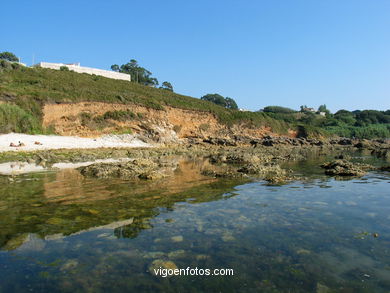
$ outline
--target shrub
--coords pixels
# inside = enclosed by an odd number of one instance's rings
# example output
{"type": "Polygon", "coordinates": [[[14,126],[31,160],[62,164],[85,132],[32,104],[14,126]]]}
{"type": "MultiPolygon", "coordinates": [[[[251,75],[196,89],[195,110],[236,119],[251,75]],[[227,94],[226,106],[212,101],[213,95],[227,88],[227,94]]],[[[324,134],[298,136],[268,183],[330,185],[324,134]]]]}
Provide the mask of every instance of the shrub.
{"type": "Polygon", "coordinates": [[[276,106],[268,106],[263,109],[264,112],[279,113],[288,114],[295,113],[298,112],[294,110],[286,107],[276,106]]]}
{"type": "Polygon", "coordinates": [[[125,110],[117,110],[113,111],[110,111],[106,112],[103,116],[104,119],[109,119],[125,122],[123,121],[133,120],[137,117],[132,111],[128,110],[124,111],[125,110]]]}
{"type": "Polygon", "coordinates": [[[18,132],[19,133],[32,133],[30,134],[42,133],[42,129],[40,123],[37,118],[28,113],[24,110],[19,107],[20,106],[9,104],[0,104],[0,133],[18,132]]]}
{"type": "Polygon", "coordinates": [[[201,131],[207,131],[210,127],[210,125],[206,123],[204,123],[200,125],[199,128],[201,131]]]}
{"type": "Polygon", "coordinates": [[[182,128],[182,126],[180,125],[174,125],[173,129],[176,133],[180,133],[180,132],[182,128]]]}

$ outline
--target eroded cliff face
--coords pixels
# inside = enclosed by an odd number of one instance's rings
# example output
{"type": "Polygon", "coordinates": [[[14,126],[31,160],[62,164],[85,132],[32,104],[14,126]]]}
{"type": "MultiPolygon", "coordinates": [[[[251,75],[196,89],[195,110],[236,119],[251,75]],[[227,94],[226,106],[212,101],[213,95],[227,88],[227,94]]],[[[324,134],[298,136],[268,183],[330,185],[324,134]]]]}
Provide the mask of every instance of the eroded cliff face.
{"type": "MultiPolygon", "coordinates": [[[[148,137],[156,141],[163,142],[170,142],[184,138],[195,138],[218,137],[225,138],[244,135],[248,137],[259,138],[272,133],[272,129],[265,127],[255,128],[243,124],[230,127],[219,122],[213,114],[206,112],[187,110],[177,108],[167,107],[163,110],[158,110],[136,105],[130,105],[94,102],[81,102],[79,103],[46,104],[43,109],[43,126],[52,128],[57,134],[64,135],[73,135],[87,137],[96,137],[104,134],[117,133],[133,133],[148,137]],[[107,115],[106,112],[127,114],[132,117],[123,118],[111,117],[115,115],[107,115]]],[[[293,137],[297,134],[293,131],[289,131],[289,136],[293,137]]]]}

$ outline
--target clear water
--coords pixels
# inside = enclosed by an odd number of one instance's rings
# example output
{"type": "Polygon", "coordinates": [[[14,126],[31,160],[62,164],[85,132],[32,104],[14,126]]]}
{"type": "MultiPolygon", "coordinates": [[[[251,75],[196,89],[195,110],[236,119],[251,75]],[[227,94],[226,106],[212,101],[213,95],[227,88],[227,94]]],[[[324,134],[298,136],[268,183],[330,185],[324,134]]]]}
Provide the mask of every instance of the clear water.
{"type": "Polygon", "coordinates": [[[85,179],[73,170],[18,176],[13,183],[6,183],[6,178],[0,178],[0,292],[247,292],[390,292],[390,177],[388,173],[371,173],[363,178],[343,181],[323,176],[316,160],[306,162],[290,165],[296,172],[309,176],[304,182],[298,181],[282,186],[268,186],[263,181],[247,182],[236,180],[216,180],[201,176],[199,170],[205,162],[190,161],[182,162],[174,177],[156,182],[138,183],[120,180],[85,179]],[[234,270],[234,276],[174,276],[165,278],[151,274],[151,265],[155,260],[170,261],[180,268],[230,268],[234,270]]]}

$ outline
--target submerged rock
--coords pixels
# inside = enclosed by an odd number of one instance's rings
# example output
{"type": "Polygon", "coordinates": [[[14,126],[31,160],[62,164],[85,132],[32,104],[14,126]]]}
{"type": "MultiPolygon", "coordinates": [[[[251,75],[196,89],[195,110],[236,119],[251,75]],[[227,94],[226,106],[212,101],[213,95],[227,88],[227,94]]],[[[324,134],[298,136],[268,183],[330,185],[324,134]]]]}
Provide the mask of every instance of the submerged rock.
{"type": "Polygon", "coordinates": [[[322,168],[326,169],[325,172],[326,175],[335,176],[358,176],[360,177],[365,175],[366,174],[366,170],[374,168],[372,166],[365,164],[354,163],[344,160],[333,160],[335,161],[328,162],[321,165],[322,168]]]}
{"type": "Polygon", "coordinates": [[[175,251],[169,252],[168,254],[168,258],[179,258],[185,256],[186,252],[185,254],[185,250],[177,250],[175,251]]]}
{"type": "Polygon", "coordinates": [[[158,260],[154,260],[149,267],[149,272],[154,275],[156,275],[156,273],[160,268],[163,269],[173,270],[178,269],[177,265],[174,262],[161,259],[156,259],[158,260]]]}
{"type": "Polygon", "coordinates": [[[184,240],[183,236],[179,235],[180,236],[175,236],[171,237],[171,240],[174,242],[182,242],[184,240]]]}
{"type": "Polygon", "coordinates": [[[317,293],[324,293],[331,292],[330,288],[320,283],[317,283],[316,292],[317,293]]]}
{"type": "Polygon", "coordinates": [[[79,264],[78,260],[76,259],[70,259],[60,267],[61,272],[62,271],[67,271],[75,269],[79,264]]]}

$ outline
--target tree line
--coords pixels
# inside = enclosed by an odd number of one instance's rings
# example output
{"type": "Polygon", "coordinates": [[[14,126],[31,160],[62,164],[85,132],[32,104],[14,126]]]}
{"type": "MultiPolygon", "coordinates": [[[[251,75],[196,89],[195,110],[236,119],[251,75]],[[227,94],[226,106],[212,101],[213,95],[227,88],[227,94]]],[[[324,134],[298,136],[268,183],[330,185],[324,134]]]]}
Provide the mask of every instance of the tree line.
{"type": "MultiPolygon", "coordinates": [[[[137,60],[132,59],[127,63],[123,64],[119,66],[119,65],[115,64],[111,66],[111,70],[122,73],[129,74],[131,77],[131,81],[137,83],[147,86],[158,87],[159,83],[156,77],[152,77],[152,72],[139,65],[137,60]]],[[[169,91],[173,91],[173,87],[171,83],[167,81],[164,81],[160,88],[169,91]]]]}

